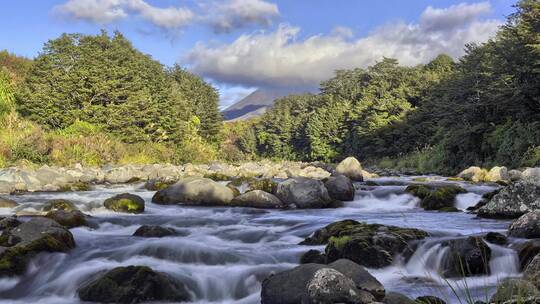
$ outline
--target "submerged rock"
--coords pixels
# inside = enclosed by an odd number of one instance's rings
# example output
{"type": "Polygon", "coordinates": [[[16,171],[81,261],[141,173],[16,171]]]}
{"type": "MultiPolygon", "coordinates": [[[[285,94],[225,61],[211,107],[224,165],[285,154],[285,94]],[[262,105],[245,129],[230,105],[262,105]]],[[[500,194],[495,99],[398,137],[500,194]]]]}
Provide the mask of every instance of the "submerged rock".
{"type": "Polygon", "coordinates": [[[464,277],[490,273],[489,264],[491,257],[491,250],[488,245],[484,242],[482,238],[473,236],[465,238],[446,241],[441,244],[442,248],[446,247],[448,248],[443,258],[443,276],[452,278],[455,277],[464,277]]]}
{"type": "Polygon", "coordinates": [[[339,174],[343,175],[349,178],[354,181],[363,181],[363,172],[362,167],[360,163],[356,158],[352,157],[347,157],[347,158],[340,162],[337,166],[335,171],[339,174]]]}
{"type": "Polygon", "coordinates": [[[233,191],[226,186],[216,182],[210,179],[198,177],[190,177],[181,179],[176,183],[164,189],[156,192],[151,201],[158,204],[177,204],[200,205],[217,206],[224,205],[228,205],[234,197],[233,191]]]}
{"type": "MultiPolygon", "coordinates": [[[[360,296],[361,302],[343,302],[346,303],[369,303],[374,302],[376,297],[380,298],[384,298],[384,289],[380,283],[363,268],[351,261],[344,260],[340,260],[328,265],[314,264],[303,264],[292,269],[281,272],[270,276],[263,281],[261,295],[261,303],[266,304],[281,304],[314,303],[313,299],[329,299],[335,297],[341,297],[343,290],[353,290],[356,295],[360,296]],[[335,279],[326,278],[330,280],[323,279],[322,274],[331,274],[335,279]],[[325,270],[315,278],[317,272],[322,269],[330,269],[334,271],[325,270]],[[322,286],[334,286],[334,288],[328,289],[322,286]],[[374,295],[367,290],[373,291],[374,295]],[[308,287],[311,286],[311,293],[308,287]]],[[[320,301],[317,303],[340,303],[332,301],[328,302],[320,301]]]]}
{"type": "Polygon", "coordinates": [[[503,245],[507,244],[508,240],[506,236],[500,233],[494,232],[488,232],[484,238],[484,239],[490,243],[499,245],[503,245]]]}
{"type": "Polygon", "coordinates": [[[331,206],[332,202],[327,190],[322,181],[318,180],[300,177],[295,178],[291,178],[279,184],[276,191],[276,196],[285,204],[289,207],[302,209],[313,208],[326,208],[331,206]]]}
{"type": "Polygon", "coordinates": [[[29,260],[37,254],[43,252],[66,252],[75,247],[75,242],[72,234],[68,230],[51,219],[43,218],[35,218],[3,233],[0,238],[8,241],[10,247],[0,250],[0,276],[7,276],[20,275],[26,270],[29,260]]]}
{"type": "Polygon", "coordinates": [[[78,210],[74,203],[68,200],[62,199],[54,199],[46,202],[42,209],[42,211],[46,212],[53,211],[61,210],[66,211],[74,211],[78,210]]]}
{"type": "Polygon", "coordinates": [[[455,203],[455,199],[457,195],[462,193],[466,193],[466,190],[458,186],[453,185],[435,186],[428,185],[422,184],[412,184],[407,187],[405,191],[421,199],[420,206],[426,210],[431,210],[456,211],[448,208],[454,207],[455,203]]]}
{"type": "Polygon", "coordinates": [[[233,206],[246,207],[276,209],[285,207],[279,198],[272,194],[259,190],[252,190],[236,197],[229,203],[233,206]]]}
{"type": "Polygon", "coordinates": [[[162,273],[156,272],[150,268],[145,266],[129,266],[127,267],[118,267],[109,271],[104,275],[82,286],[78,291],[79,298],[84,301],[108,303],[136,303],[153,301],[172,302],[181,302],[190,300],[190,296],[185,286],[181,283],[162,273]]]}
{"type": "Polygon", "coordinates": [[[500,283],[497,287],[495,294],[491,297],[490,302],[495,303],[502,303],[507,301],[518,300],[519,304],[524,302],[519,301],[519,299],[525,299],[529,297],[536,297],[540,296],[539,290],[531,283],[525,280],[519,279],[506,279],[500,283]]]}
{"type": "Polygon", "coordinates": [[[119,194],[105,200],[104,205],[105,208],[118,212],[131,213],[140,213],[144,212],[145,206],[144,199],[139,196],[132,194],[126,193],[122,193],[124,194],[119,194]]]}
{"type": "Polygon", "coordinates": [[[72,228],[82,226],[86,226],[87,224],[86,216],[81,212],[77,210],[71,211],[58,210],[49,211],[46,215],[46,217],[51,219],[55,221],[59,224],[67,228],[72,228]]]}
{"type": "Polygon", "coordinates": [[[489,218],[517,218],[526,213],[537,210],[540,210],[540,186],[526,182],[517,182],[502,189],[496,194],[491,199],[487,204],[478,210],[478,216],[489,218]]]}
{"type": "Polygon", "coordinates": [[[134,236],[153,238],[157,238],[169,236],[175,236],[180,234],[175,230],[171,228],[161,227],[162,226],[148,225],[143,225],[136,230],[133,235],[134,236]]]}
{"type": "Polygon", "coordinates": [[[394,255],[400,253],[411,253],[409,242],[427,237],[429,233],[413,228],[402,228],[394,226],[388,226],[377,224],[368,224],[359,222],[352,220],[343,220],[329,225],[314,232],[313,235],[305,239],[301,244],[308,245],[316,245],[327,244],[325,251],[328,263],[342,258],[349,259],[363,266],[378,268],[387,266],[392,264],[394,255]]]}
{"type": "Polygon", "coordinates": [[[328,191],[329,196],[333,199],[343,201],[350,201],[354,200],[355,193],[355,189],[353,184],[349,178],[343,175],[339,175],[337,176],[332,176],[328,178],[324,183],[328,191]]]}
{"type": "Polygon", "coordinates": [[[523,215],[513,222],[509,228],[509,235],[513,237],[528,238],[540,238],[540,209],[523,215]]]}

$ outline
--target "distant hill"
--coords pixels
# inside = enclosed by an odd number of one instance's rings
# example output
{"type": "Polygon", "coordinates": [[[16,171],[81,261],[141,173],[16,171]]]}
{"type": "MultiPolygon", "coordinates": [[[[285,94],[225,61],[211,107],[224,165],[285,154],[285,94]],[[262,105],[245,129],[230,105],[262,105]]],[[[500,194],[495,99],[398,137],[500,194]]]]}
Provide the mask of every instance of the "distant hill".
{"type": "Polygon", "coordinates": [[[294,92],[292,89],[258,89],[257,90],[230,106],[222,112],[225,120],[240,120],[247,119],[262,115],[267,109],[273,105],[275,100],[294,92]]]}

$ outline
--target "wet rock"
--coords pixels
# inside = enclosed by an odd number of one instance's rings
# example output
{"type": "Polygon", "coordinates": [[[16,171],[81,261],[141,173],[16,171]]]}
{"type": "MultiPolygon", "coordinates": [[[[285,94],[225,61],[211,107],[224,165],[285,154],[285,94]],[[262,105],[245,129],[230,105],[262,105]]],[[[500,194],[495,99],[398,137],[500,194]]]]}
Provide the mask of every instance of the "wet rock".
{"type": "Polygon", "coordinates": [[[426,232],[412,228],[402,228],[394,226],[388,226],[377,224],[368,224],[359,222],[352,220],[342,220],[328,225],[314,232],[313,235],[305,239],[301,244],[310,245],[316,245],[327,244],[325,251],[328,262],[332,262],[342,258],[349,259],[363,266],[378,268],[390,265],[393,261],[393,255],[400,253],[404,253],[411,250],[408,243],[411,241],[422,239],[429,235],[426,232]]]}
{"type": "Polygon", "coordinates": [[[517,182],[506,187],[500,190],[500,192],[493,196],[489,202],[478,210],[478,216],[489,218],[517,218],[526,213],[537,210],[540,210],[540,187],[531,183],[525,182],[517,182]]]}
{"type": "Polygon", "coordinates": [[[422,297],[417,297],[415,301],[416,304],[445,304],[447,303],[443,300],[435,296],[420,296],[422,297]]]}
{"type": "Polygon", "coordinates": [[[218,183],[210,179],[198,177],[189,177],[181,179],[176,183],[164,189],[157,192],[152,198],[152,202],[159,204],[179,204],[217,206],[224,205],[228,205],[234,197],[233,191],[224,185],[218,183]]]}
{"type": "Polygon", "coordinates": [[[521,269],[524,270],[536,255],[540,254],[540,240],[531,240],[526,242],[518,244],[515,248],[515,249],[518,253],[518,255],[520,262],[521,269]]]}
{"type": "Polygon", "coordinates": [[[382,302],[386,304],[415,304],[415,301],[414,301],[410,298],[402,294],[394,292],[388,292],[382,302]]]}
{"type": "Polygon", "coordinates": [[[131,213],[140,213],[144,212],[145,207],[145,203],[143,199],[139,196],[127,193],[122,193],[124,194],[119,194],[105,200],[104,203],[104,207],[108,209],[116,212],[131,213]]]}
{"type": "Polygon", "coordinates": [[[68,211],[73,211],[78,210],[74,203],[68,200],[62,199],[53,199],[55,200],[50,200],[46,202],[42,209],[42,211],[46,212],[59,210],[68,211]]]}
{"type": "Polygon", "coordinates": [[[461,210],[457,208],[452,206],[453,207],[443,207],[437,210],[440,212],[460,212],[461,210]]]}
{"type": "Polygon", "coordinates": [[[312,279],[308,282],[306,296],[302,299],[302,303],[310,304],[331,303],[368,303],[373,302],[373,297],[369,294],[361,291],[357,289],[353,281],[338,271],[330,268],[323,268],[316,271],[312,279]]]}
{"type": "Polygon", "coordinates": [[[523,279],[524,279],[532,283],[536,288],[540,289],[540,254],[537,254],[527,266],[523,274],[523,279]]]}
{"type": "Polygon", "coordinates": [[[329,196],[333,199],[343,201],[350,201],[354,200],[355,193],[355,189],[353,184],[349,178],[343,175],[339,175],[337,176],[332,176],[326,179],[324,183],[328,191],[329,196]]]}
{"type": "Polygon", "coordinates": [[[466,193],[466,190],[458,186],[451,185],[437,186],[437,187],[428,185],[420,184],[412,184],[407,187],[405,191],[421,199],[420,206],[426,210],[439,210],[445,208],[449,208],[454,207],[455,201],[456,196],[461,193],[466,193]]]}
{"type": "Polygon", "coordinates": [[[164,227],[153,225],[143,225],[136,230],[133,235],[134,236],[152,238],[159,238],[169,236],[175,236],[180,234],[175,230],[171,228],[164,227]]]}
{"type": "Polygon", "coordinates": [[[344,175],[354,181],[363,181],[363,172],[362,167],[360,163],[356,158],[352,157],[347,157],[347,158],[340,162],[337,166],[335,171],[339,174],[344,175]]]}
{"type": "Polygon", "coordinates": [[[20,225],[21,223],[16,217],[12,216],[8,217],[6,217],[1,219],[0,222],[0,230],[10,229],[16,227],[20,225]]]}
{"type": "Polygon", "coordinates": [[[495,303],[503,303],[503,302],[540,296],[540,293],[536,287],[531,283],[525,280],[519,279],[506,279],[500,283],[497,287],[495,294],[491,297],[490,302],[495,303]]]}
{"type": "Polygon", "coordinates": [[[272,194],[259,190],[252,190],[236,197],[229,203],[233,206],[245,207],[262,208],[275,209],[284,207],[284,205],[279,198],[272,194]]]}
{"type": "Polygon", "coordinates": [[[485,239],[487,241],[490,243],[499,245],[503,245],[507,244],[508,240],[506,236],[500,233],[494,232],[490,232],[486,234],[485,239]]]}
{"type": "Polygon", "coordinates": [[[1,197],[0,198],[0,208],[12,208],[18,206],[18,203],[13,200],[1,197]]]}
{"type": "Polygon", "coordinates": [[[51,219],[55,221],[59,224],[67,228],[71,228],[83,226],[87,226],[86,216],[81,212],[77,210],[70,211],[58,210],[49,211],[46,215],[46,217],[51,219]]]}
{"type": "Polygon", "coordinates": [[[441,247],[449,247],[443,258],[443,276],[451,278],[458,277],[464,277],[490,273],[489,264],[491,256],[491,250],[487,244],[479,237],[471,237],[466,238],[451,240],[441,243],[441,247]]]}
{"type": "Polygon", "coordinates": [[[276,191],[276,196],[285,204],[290,207],[303,209],[312,208],[323,208],[330,207],[332,200],[329,195],[327,190],[322,181],[300,177],[295,178],[291,178],[279,184],[276,191]]]}
{"type": "MultiPolygon", "coordinates": [[[[370,303],[375,301],[375,297],[368,292],[363,290],[358,286],[366,286],[368,289],[374,283],[370,283],[372,280],[377,281],[366,271],[360,266],[349,261],[349,263],[323,265],[319,264],[303,264],[292,269],[277,273],[266,278],[262,284],[261,299],[261,303],[266,304],[292,304],[305,303],[306,299],[312,299],[308,294],[307,286],[312,280],[317,272],[322,269],[332,269],[336,271],[353,282],[352,286],[356,287],[355,293],[362,296],[366,303],[370,303]],[[347,269],[347,273],[343,272],[345,266],[352,269],[347,269]],[[365,273],[360,273],[358,269],[365,271],[365,273]],[[351,265],[357,266],[352,268],[351,265]]],[[[339,279],[344,279],[340,275],[339,279]]],[[[350,282],[347,286],[351,287],[350,282]]],[[[328,302],[318,302],[321,303],[330,303],[328,302]]]]}
{"type": "Polygon", "coordinates": [[[137,303],[154,301],[171,302],[181,302],[190,300],[190,296],[185,286],[181,283],[162,273],[156,272],[150,268],[145,266],[130,266],[126,267],[118,267],[111,270],[104,275],[82,286],[78,291],[79,298],[84,301],[92,302],[115,303],[137,303]]]}
{"type": "Polygon", "coordinates": [[[523,215],[513,222],[509,228],[509,235],[513,237],[528,238],[540,238],[540,209],[523,215]]]}
{"type": "Polygon", "coordinates": [[[465,180],[476,182],[484,182],[488,173],[487,170],[483,169],[479,167],[474,166],[466,169],[459,173],[457,177],[461,178],[465,180]]]}
{"type": "Polygon", "coordinates": [[[7,248],[0,252],[0,276],[10,276],[19,275],[25,272],[29,260],[37,254],[43,252],[66,252],[75,247],[75,242],[72,234],[65,228],[54,221],[46,218],[35,218],[27,222],[21,224],[5,233],[2,234],[2,238],[16,240],[7,248]]]}
{"type": "Polygon", "coordinates": [[[301,256],[300,260],[300,264],[316,263],[317,264],[326,264],[326,256],[322,252],[313,249],[306,252],[301,256]]]}

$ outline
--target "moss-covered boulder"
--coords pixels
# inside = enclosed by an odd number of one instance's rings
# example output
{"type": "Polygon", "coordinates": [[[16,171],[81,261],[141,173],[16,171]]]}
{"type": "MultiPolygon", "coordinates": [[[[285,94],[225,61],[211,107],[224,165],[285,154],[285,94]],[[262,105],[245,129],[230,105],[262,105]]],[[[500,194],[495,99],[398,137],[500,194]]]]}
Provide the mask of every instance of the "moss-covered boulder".
{"type": "Polygon", "coordinates": [[[112,303],[136,303],[157,301],[164,302],[182,302],[190,300],[190,296],[185,286],[180,282],[163,273],[155,272],[151,268],[143,266],[116,267],[102,276],[85,284],[77,290],[80,300],[91,302],[112,303]]]}
{"type": "Polygon", "coordinates": [[[393,256],[399,253],[411,254],[412,250],[409,246],[409,242],[422,239],[428,236],[427,232],[418,229],[410,228],[404,228],[393,226],[388,226],[377,224],[369,224],[352,220],[345,220],[333,223],[314,232],[313,235],[305,239],[301,244],[310,245],[316,245],[327,244],[325,251],[327,261],[330,262],[343,258],[349,259],[363,266],[378,268],[390,265],[393,261],[393,256]]]}
{"type": "Polygon", "coordinates": [[[86,216],[82,212],[77,210],[71,211],[58,210],[49,211],[46,215],[46,217],[51,219],[55,221],[59,224],[65,227],[70,228],[78,227],[87,225],[86,216]]]}
{"type": "Polygon", "coordinates": [[[1,244],[4,246],[8,245],[10,247],[0,249],[0,276],[11,276],[23,274],[27,267],[29,260],[37,254],[44,252],[66,252],[75,247],[75,242],[73,236],[69,230],[50,219],[46,218],[35,218],[27,222],[23,223],[12,229],[2,234],[3,238],[10,240],[9,244],[1,244]]]}
{"type": "Polygon", "coordinates": [[[12,208],[18,206],[18,203],[13,200],[7,198],[1,197],[0,198],[0,208],[12,208]]]}
{"type": "Polygon", "coordinates": [[[134,236],[152,238],[159,238],[169,236],[176,236],[180,234],[175,230],[176,229],[171,228],[152,225],[143,225],[136,230],[133,235],[134,236]]]}
{"type": "Polygon", "coordinates": [[[217,172],[214,172],[210,173],[204,174],[204,178],[207,178],[217,182],[222,181],[231,181],[234,177],[221,173],[217,172]]]}
{"type": "Polygon", "coordinates": [[[62,192],[89,191],[93,188],[92,187],[90,183],[82,182],[77,182],[73,183],[67,184],[61,187],[60,188],[58,192],[62,192]]]}
{"type": "Polygon", "coordinates": [[[456,195],[463,193],[466,193],[466,190],[458,186],[452,185],[447,185],[435,186],[420,184],[412,184],[407,187],[405,191],[421,199],[420,206],[426,210],[439,210],[443,208],[447,208],[454,207],[456,195]]]}
{"type": "Polygon", "coordinates": [[[326,255],[318,250],[312,249],[303,254],[300,258],[300,264],[314,263],[321,264],[326,264],[326,255]]]}
{"type": "Polygon", "coordinates": [[[73,211],[78,210],[74,203],[68,200],[64,199],[54,199],[46,202],[42,208],[42,211],[46,212],[59,210],[68,211],[73,211]]]}
{"type": "Polygon", "coordinates": [[[151,191],[158,191],[166,188],[172,184],[174,184],[174,182],[172,181],[167,181],[156,179],[151,179],[146,182],[144,186],[145,189],[151,191]]]}
{"type": "Polygon", "coordinates": [[[143,199],[139,196],[127,193],[123,193],[107,199],[104,203],[105,208],[112,210],[116,212],[133,213],[140,213],[144,212],[145,207],[145,203],[143,199]]]}

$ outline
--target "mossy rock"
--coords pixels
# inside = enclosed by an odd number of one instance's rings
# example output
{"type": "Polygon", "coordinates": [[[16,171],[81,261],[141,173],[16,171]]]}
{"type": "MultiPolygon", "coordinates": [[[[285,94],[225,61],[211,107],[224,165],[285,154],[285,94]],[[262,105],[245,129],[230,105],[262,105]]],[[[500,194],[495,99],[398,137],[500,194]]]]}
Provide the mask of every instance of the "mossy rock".
{"type": "Polygon", "coordinates": [[[277,189],[278,183],[272,180],[273,179],[264,178],[262,179],[256,179],[248,183],[248,186],[250,190],[259,190],[273,194],[275,194],[277,189]]]}
{"type": "Polygon", "coordinates": [[[257,180],[256,178],[247,176],[242,176],[235,178],[229,183],[232,185],[238,187],[244,184],[244,183],[248,184],[252,182],[257,180]]]}
{"type": "Polygon", "coordinates": [[[421,199],[423,199],[429,195],[433,190],[433,187],[427,185],[421,184],[410,184],[405,190],[406,192],[421,199]]]}
{"type": "Polygon", "coordinates": [[[65,185],[61,187],[60,188],[58,192],[63,192],[82,191],[90,191],[92,187],[91,186],[89,183],[81,182],[76,182],[74,183],[65,185]]]}
{"type": "Polygon", "coordinates": [[[519,279],[508,279],[503,281],[498,285],[497,290],[490,300],[490,303],[502,303],[508,301],[519,299],[524,299],[530,297],[536,297],[540,296],[540,292],[532,283],[525,280],[519,279]]]}
{"type": "Polygon", "coordinates": [[[68,211],[73,211],[78,210],[74,203],[68,200],[62,199],[55,199],[46,202],[42,209],[42,211],[46,212],[58,210],[68,211]]]}
{"type": "Polygon", "coordinates": [[[55,221],[61,225],[67,228],[71,228],[83,226],[87,226],[86,216],[81,212],[77,210],[71,211],[58,210],[49,211],[46,215],[46,217],[51,219],[55,221]]]}
{"type": "Polygon", "coordinates": [[[215,173],[209,173],[204,175],[203,177],[206,178],[210,179],[217,182],[220,181],[229,181],[233,179],[232,177],[218,172],[213,172],[215,173]]]}
{"type": "Polygon", "coordinates": [[[461,210],[455,207],[451,206],[446,206],[448,207],[443,207],[437,210],[440,212],[460,212],[461,210]]]}
{"type": "Polygon", "coordinates": [[[106,209],[112,210],[116,212],[133,213],[140,213],[144,212],[145,207],[145,203],[143,199],[139,196],[127,193],[123,193],[110,198],[104,201],[104,205],[106,209]]]}
{"type": "Polygon", "coordinates": [[[450,207],[454,207],[455,202],[455,198],[458,194],[462,193],[466,193],[466,190],[458,186],[454,185],[435,186],[419,184],[412,184],[407,187],[405,191],[421,199],[420,206],[426,210],[439,210],[443,208],[450,207]]]}
{"type": "Polygon", "coordinates": [[[153,191],[157,191],[162,190],[168,187],[173,184],[174,184],[174,181],[170,181],[154,180],[150,180],[146,182],[144,187],[146,190],[153,191]]]}

